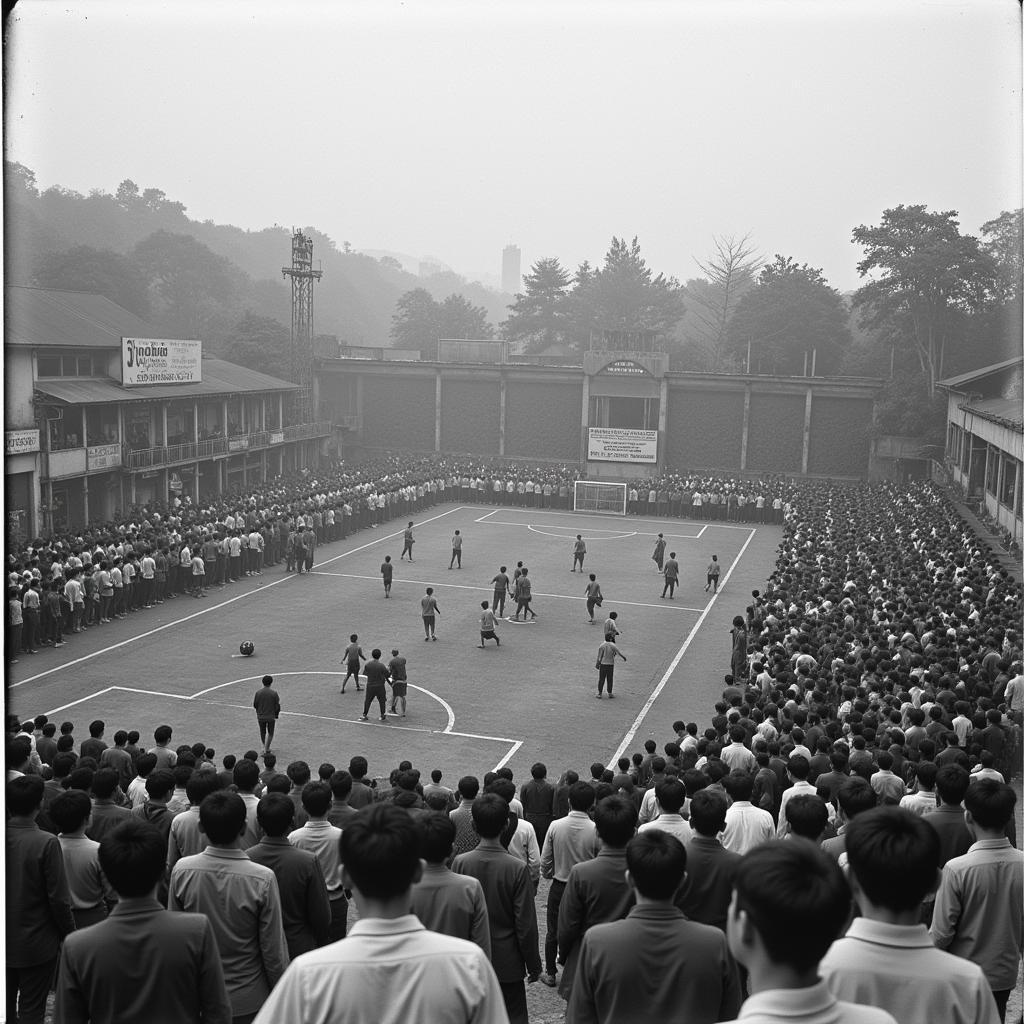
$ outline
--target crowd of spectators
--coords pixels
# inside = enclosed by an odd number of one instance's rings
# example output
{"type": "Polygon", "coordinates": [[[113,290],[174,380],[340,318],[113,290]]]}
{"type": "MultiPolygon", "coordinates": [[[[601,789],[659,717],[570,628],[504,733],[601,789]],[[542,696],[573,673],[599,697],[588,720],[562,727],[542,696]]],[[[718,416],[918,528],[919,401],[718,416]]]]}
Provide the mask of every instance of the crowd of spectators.
{"type": "MultiPolygon", "coordinates": [[[[465,1020],[526,1020],[525,982],[541,981],[566,997],[567,1020],[725,1019],[871,1021],[1002,1021],[1024,950],[1024,856],[1016,848],[1014,777],[1019,769],[1024,700],[1021,654],[1022,589],[932,484],[845,487],[824,482],[746,484],[701,478],[692,484],[701,493],[754,493],[753,514],[780,501],[784,527],[775,571],[733,620],[733,654],[722,695],[705,722],[681,721],[614,765],[559,766],[552,782],[543,763],[518,781],[509,768],[446,786],[441,774],[403,761],[376,787],[367,757],[357,753],[346,767],[299,760],[279,771],[273,754],[218,754],[203,740],[175,747],[169,726],[156,728],[148,751],[136,732],[91,722],[88,739],[41,717],[8,723],[8,1019],[38,1020],[56,968],[57,1020],[142,1019],[159,1003],[161,977],[179,988],[176,1020],[326,1020],[331,1008],[355,1007],[377,1019],[440,1019],[443,1001],[455,999],[465,1020]],[[359,909],[353,945],[343,943],[353,893],[359,909]],[[137,972],[126,976],[124,941],[132,941],[137,972]],[[534,906],[541,879],[548,882],[542,923],[534,906]]],[[[153,509],[101,534],[115,545],[196,539],[242,512],[331,537],[414,510],[420,502],[498,495],[496,467],[393,460],[373,466],[374,483],[296,482],[210,508],[153,509]],[[341,501],[342,519],[331,534],[323,510],[341,501]]],[[[18,569],[44,581],[97,538],[82,536],[24,552],[18,569]]],[[[505,471],[500,500],[520,501],[517,479],[508,492],[505,471]]]]}

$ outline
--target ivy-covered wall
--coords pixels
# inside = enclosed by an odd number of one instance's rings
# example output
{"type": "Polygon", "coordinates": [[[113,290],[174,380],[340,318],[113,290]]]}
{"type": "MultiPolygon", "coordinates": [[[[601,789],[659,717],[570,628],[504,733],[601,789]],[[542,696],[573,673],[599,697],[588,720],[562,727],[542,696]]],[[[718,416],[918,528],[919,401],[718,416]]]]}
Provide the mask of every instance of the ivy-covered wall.
{"type": "Polygon", "coordinates": [[[668,467],[681,469],[696,468],[739,469],[741,458],[743,415],[743,392],[693,391],[669,388],[665,448],[665,462],[668,467]]]}
{"type": "Polygon", "coordinates": [[[430,451],[434,450],[435,424],[434,406],[435,396],[435,382],[433,378],[419,378],[394,376],[384,377],[366,374],[363,379],[363,415],[362,434],[366,445],[376,448],[407,449],[413,451],[430,451]]]}
{"type": "Polygon", "coordinates": [[[871,423],[873,403],[865,399],[846,399],[829,396],[823,397],[815,395],[812,406],[808,473],[816,475],[868,477],[870,443],[868,433],[871,423]]]}
{"type": "Polygon", "coordinates": [[[800,473],[802,468],[803,430],[806,397],[801,395],[769,394],[758,394],[752,391],[749,414],[746,469],[750,472],[800,473]]]}
{"type": "Polygon", "coordinates": [[[456,379],[443,379],[441,395],[441,450],[448,452],[466,452],[493,456],[499,452],[500,403],[500,389],[497,381],[456,379]]]}
{"type": "Polygon", "coordinates": [[[580,453],[582,384],[524,381],[516,383],[509,382],[506,391],[506,455],[510,457],[530,457],[577,461],[580,453]]]}

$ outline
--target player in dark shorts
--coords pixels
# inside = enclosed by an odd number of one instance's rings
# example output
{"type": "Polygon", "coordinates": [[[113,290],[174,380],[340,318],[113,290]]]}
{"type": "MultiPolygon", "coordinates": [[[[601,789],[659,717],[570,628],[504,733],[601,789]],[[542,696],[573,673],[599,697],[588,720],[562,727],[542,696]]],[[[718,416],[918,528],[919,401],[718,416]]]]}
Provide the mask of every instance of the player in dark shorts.
{"type": "Polygon", "coordinates": [[[399,649],[392,649],[392,657],[387,667],[390,674],[392,690],[391,713],[397,714],[397,706],[399,699],[401,702],[401,717],[406,717],[407,701],[407,659],[399,655],[399,649]]]}
{"type": "Polygon", "coordinates": [[[405,555],[408,554],[410,562],[413,562],[412,553],[413,544],[415,543],[413,535],[413,522],[409,520],[407,528],[404,531],[403,538],[404,544],[402,552],[400,556],[400,560],[404,560],[405,555]]]}
{"type": "Polygon", "coordinates": [[[479,646],[482,650],[485,646],[485,641],[489,639],[495,640],[496,645],[500,647],[500,639],[497,635],[495,630],[496,624],[496,618],[494,613],[489,606],[489,602],[485,600],[481,602],[482,613],[480,619],[480,642],[479,646]]]}
{"type": "Polygon", "coordinates": [[[707,592],[710,588],[714,587],[714,593],[717,593],[721,568],[717,555],[713,555],[712,559],[707,568],[707,582],[704,591],[707,592]]]}
{"type": "Polygon", "coordinates": [[[350,677],[355,679],[357,692],[363,688],[359,685],[360,661],[366,661],[365,657],[358,643],[358,635],[353,633],[350,637],[350,642],[343,655],[343,659],[346,663],[347,672],[342,684],[341,693],[344,694],[346,685],[350,677]]]}
{"type": "Polygon", "coordinates": [[[528,612],[533,619],[538,618],[530,606],[532,598],[532,582],[528,576],[528,569],[524,566],[515,582],[515,597],[518,604],[513,618],[518,621],[520,612],[528,612]]]}
{"type": "Polygon", "coordinates": [[[371,653],[371,659],[367,661],[364,670],[367,681],[365,693],[363,713],[360,720],[367,721],[369,708],[374,700],[378,701],[380,712],[380,722],[386,721],[386,703],[387,699],[386,686],[389,676],[388,668],[380,661],[381,653],[380,649],[374,649],[371,653]]]}
{"type": "Polygon", "coordinates": [[[577,533],[573,549],[573,567],[571,571],[575,573],[577,564],[581,573],[583,571],[583,566],[586,553],[586,545],[580,534],[577,533]]]}
{"type": "Polygon", "coordinates": [[[393,576],[393,566],[390,556],[385,556],[385,559],[380,568],[382,574],[385,597],[389,599],[393,576]]]}
{"type": "Polygon", "coordinates": [[[493,608],[496,615],[501,616],[504,612],[506,598],[509,590],[510,581],[507,575],[507,570],[505,566],[501,566],[499,572],[491,581],[494,586],[493,603],[493,608]]]}

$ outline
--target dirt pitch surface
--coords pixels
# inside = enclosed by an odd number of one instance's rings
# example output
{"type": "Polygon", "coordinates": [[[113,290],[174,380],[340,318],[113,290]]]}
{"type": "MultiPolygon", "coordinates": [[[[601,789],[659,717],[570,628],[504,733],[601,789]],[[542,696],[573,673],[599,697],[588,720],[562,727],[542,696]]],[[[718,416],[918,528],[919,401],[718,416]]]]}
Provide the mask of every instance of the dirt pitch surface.
{"type": "Polygon", "coordinates": [[[221,755],[259,747],[252,698],[264,673],[273,675],[284,706],[274,746],[280,766],[296,759],[345,765],[355,753],[367,755],[373,775],[383,777],[404,757],[425,771],[440,767],[447,783],[509,764],[520,782],[536,759],[547,762],[551,775],[630,753],[649,737],[666,743],[676,717],[707,724],[729,665],[731,618],[745,609],[752,588],[761,586],[773,565],[781,532],[779,527],[606,516],[534,509],[448,504],[427,510],[415,521],[415,562],[399,562],[404,521],[395,520],[318,549],[313,575],[286,574],[280,565],[210,592],[202,600],[184,596],[72,637],[66,647],[21,658],[8,677],[8,709],[23,717],[42,713],[76,722],[76,736],[96,717],[107,722],[107,740],[117,728],[138,728],[147,744],[161,722],[174,727],[174,742],[204,741],[221,755]],[[343,696],[341,654],[353,632],[367,655],[378,646],[387,658],[396,646],[409,661],[408,716],[380,722],[376,703],[362,723],[363,699],[350,682],[343,696]],[[480,601],[492,599],[492,579],[502,564],[511,572],[521,559],[533,578],[535,622],[500,621],[501,648],[478,649],[480,601]],[[604,616],[618,610],[626,663],[617,662],[614,700],[596,700],[595,658],[604,616]],[[658,531],[681,565],[681,580],[673,600],[661,597],[662,583],[651,557],[658,531]],[[419,604],[427,586],[433,586],[439,607],[436,642],[425,642],[419,604]],[[589,571],[597,573],[605,598],[592,626],[587,620],[584,592],[589,571]],[[705,569],[713,553],[723,566],[719,594],[705,593],[705,569]],[[396,567],[391,599],[385,599],[379,566],[389,553],[396,567]],[[586,573],[571,572],[575,534],[587,540],[586,573]],[[462,568],[448,569],[454,529],[464,536],[462,568]],[[254,657],[239,656],[240,641],[254,641],[254,657]]]}

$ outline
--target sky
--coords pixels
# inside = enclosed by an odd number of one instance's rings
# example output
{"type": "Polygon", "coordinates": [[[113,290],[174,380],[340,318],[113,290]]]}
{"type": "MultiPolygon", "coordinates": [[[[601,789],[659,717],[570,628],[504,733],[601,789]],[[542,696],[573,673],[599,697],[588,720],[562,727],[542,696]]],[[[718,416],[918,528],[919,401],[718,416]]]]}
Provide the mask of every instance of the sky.
{"type": "Polygon", "coordinates": [[[673,0],[353,0],[276,2],[220,0],[22,0],[6,25],[6,157],[32,168],[40,185],[113,192],[125,177],[185,204],[190,217],[248,228],[310,226],[354,247],[434,256],[467,276],[500,275],[502,247],[518,244],[525,272],[538,258],[558,257],[566,268],[601,261],[612,236],[637,237],[650,268],[684,280],[696,276],[718,237],[747,235],[765,257],[780,253],[821,268],[831,284],[845,291],[859,285],[853,227],[880,222],[883,209],[903,203],[958,210],[963,230],[973,233],[1003,210],[1021,206],[1021,13],[1016,0],[673,0]]]}

